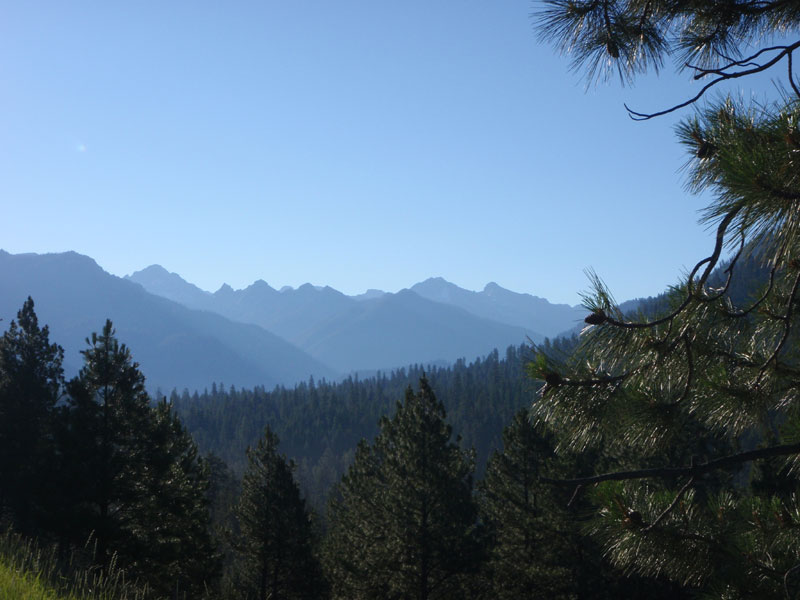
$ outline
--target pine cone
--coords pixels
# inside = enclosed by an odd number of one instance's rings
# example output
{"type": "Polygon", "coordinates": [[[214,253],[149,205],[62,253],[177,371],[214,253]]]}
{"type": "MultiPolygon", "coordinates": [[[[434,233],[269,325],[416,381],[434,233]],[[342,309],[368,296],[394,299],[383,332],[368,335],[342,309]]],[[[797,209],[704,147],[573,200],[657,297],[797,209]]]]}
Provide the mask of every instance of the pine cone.
{"type": "Polygon", "coordinates": [[[550,372],[545,376],[545,380],[547,384],[554,387],[560,385],[563,381],[562,377],[558,373],[550,372]]]}
{"type": "Polygon", "coordinates": [[[703,159],[710,158],[715,153],[717,149],[715,145],[705,140],[703,140],[700,144],[696,154],[697,158],[703,159]]]}
{"type": "Polygon", "coordinates": [[[645,524],[642,517],[640,512],[632,510],[628,512],[626,517],[622,520],[623,526],[627,529],[638,528],[642,528],[645,524]]]}
{"type": "Polygon", "coordinates": [[[587,316],[584,320],[584,322],[590,325],[597,325],[601,324],[607,320],[607,316],[602,309],[598,309],[587,316]]]}

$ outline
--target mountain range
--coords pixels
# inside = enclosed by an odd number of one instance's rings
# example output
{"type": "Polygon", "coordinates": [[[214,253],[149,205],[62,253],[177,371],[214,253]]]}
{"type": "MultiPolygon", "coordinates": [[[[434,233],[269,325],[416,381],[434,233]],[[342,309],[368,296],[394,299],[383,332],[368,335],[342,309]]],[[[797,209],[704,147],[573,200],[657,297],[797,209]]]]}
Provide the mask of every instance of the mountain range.
{"type": "Polygon", "coordinates": [[[101,330],[107,318],[112,319],[119,340],[127,345],[144,372],[151,387],[201,389],[215,381],[245,386],[264,385],[268,387],[307,378],[311,373],[319,377],[336,378],[337,373],[276,335],[256,326],[231,321],[213,313],[188,309],[182,305],[146,292],[140,285],[108,274],[91,258],[72,252],[60,254],[10,254],[0,250],[0,314],[6,327],[29,295],[33,298],[40,324],[49,326],[51,339],[65,348],[65,372],[74,376],[82,364],[81,350],[87,347],[85,341],[93,332],[101,330]]]}
{"type": "Polygon", "coordinates": [[[492,282],[481,292],[467,291],[441,278],[432,278],[393,294],[374,289],[360,296],[348,296],[330,287],[321,287],[305,284],[295,289],[287,287],[277,290],[261,280],[239,291],[225,284],[214,293],[204,291],[158,265],[152,265],[127,277],[152,293],[184,304],[192,308],[212,311],[236,321],[255,324],[279,335],[320,361],[341,372],[384,369],[416,363],[449,362],[462,357],[475,358],[491,350],[530,341],[539,342],[573,327],[584,316],[585,310],[565,305],[556,305],[534,296],[512,292],[492,282]]]}
{"type": "Polygon", "coordinates": [[[56,254],[11,254],[0,250],[0,317],[8,324],[29,294],[34,300],[41,323],[50,325],[51,339],[65,346],[67,373],[74,374],[82,364],[79,352],[90,333],[101,329],[106,318],[113,320],[119,339],[130,347],[152,387],[201,389],[216,381],[243,387],[288,385],[311,377],[333,379],[349,373],[391,369],[414,364],[448,363],[463,357],[470,359],[529,340],[537,342],[571,328],[586,314],[582,308],[553,304],[534,296],[512,292],[490,282],[481,293],[465,290],[438,277],[393,294],[376,290],[350,297],[329,287],[305,285],[277,290],[261,280],[239,291],[225,285],[212,294],[155,264],[122,279],[105,272],[93,259],[71,252],[56,254]]]}

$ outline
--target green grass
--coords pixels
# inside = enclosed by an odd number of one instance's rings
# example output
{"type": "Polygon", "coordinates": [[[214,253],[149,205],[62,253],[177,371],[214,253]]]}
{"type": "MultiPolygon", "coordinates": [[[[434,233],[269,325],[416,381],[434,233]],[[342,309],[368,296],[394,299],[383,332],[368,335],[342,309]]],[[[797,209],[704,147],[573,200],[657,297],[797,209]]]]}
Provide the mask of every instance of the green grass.
{"type": "Polygon", "coordinates": [[[0,600],[77,600],[73,594],[63,595],[57,593],[47,586],[37,577],[29,573],[20,571],[0,562],[0,600]]]}
{"type": "Polygon", "coordinates": [[[0,533],[0,600],[151,600],[152,596],[148,594],[147,589],[126,580],[124,572],[113,564],[104,570],[92,565],[86,558],[86,552],[72,552],[65,561],[58,561],[55,548],[41,548],[34,543],[10,532],[0,533]]]}

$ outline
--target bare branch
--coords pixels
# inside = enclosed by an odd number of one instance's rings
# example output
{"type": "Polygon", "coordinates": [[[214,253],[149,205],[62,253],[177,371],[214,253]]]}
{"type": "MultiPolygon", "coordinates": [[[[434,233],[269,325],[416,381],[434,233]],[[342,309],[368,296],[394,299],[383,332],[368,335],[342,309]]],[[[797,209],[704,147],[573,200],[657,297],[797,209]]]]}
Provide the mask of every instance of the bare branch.
{"type": "Polygon", "coordinates": [[[689,276],[688,283],[688,294],[684,301],[672,312],[667,316],[645,323],[626,322],[617,320],[610,317],[606,317],[605,321],[615,326],[625,328],[651,328],[671,320],[683,311],[691,300],[694,294],[692,290],[693,279],[701,267],[705,264],[708,264],[699,281],[699,287],[702,288],[718,261],[721,254],[724,243],[724,238],[728,227],[742,208],[738,206],[729,212],[721,222],[718,228],[716,238],[715,248],[712,255],[702,260],[696,264],[689,276]]]}
{"type": "MultiPolygon", "coordinates": [[[[731,73],[726,73],[722,70],[708,70],[706,74],[719,73],[719,76],[707,84],[693,97],[686,101],[664,110],[653,113],[641,113],[633,110],[625,104],[625,108],[633,120],[647,120],[670,113],[690,105],[697,101],[710,89],[721,82],[738,78],[762,72],[772,67],[785,56],[790,55],[795,49],[800,48],[800,40],[789,46],[781,47],[782,46],[768,48],[760,51],[754,57],[764,51],[782,49],[777,55],[767,62],[745,70],[731,73]]],[[[737,65],[735,63],[724,68],[730,68],[737,65]]]]}
{"type": "Polygon", "coordinates": [[[800,443],[786,445],[774,446],[726,456],[721,458],[687,467],[662,467],[625,471],[614,472],[587,477],[562,480],[540,477],[542,482],[568,486],[587,485],[595,484],[607,481],[618,481],[642,479],[667,478],[675,478],[685,476],[695,477],[711,472],[738,466],[744,463],[779,456],[785,456],[800,454],[800,443]]]}
{"type": "Polygon", "coordinates": [[[795,83],[793,73],[792,57],[793,58],[792,52],[788,52],[788,78],[791,86],[795,92],[799,99],[800,97],[800,87],[795,83]]]}
{"type": "Polygon", "coordinates": [[[773,286],[775,273],[777,269],[777,264],[773,266],[770,272],[769,281],[767,288],[762,296],[747,309],[736,313],[728,311],[724,313],[727,317],[736,318],[740,318],[746,316],[754,310],[768,298],[773,286]]]}
{"type": "Polygon", "coordinates": [[[769,364],[774,360],[777,365],[778,356],[788,338],[791,328],[791,320],[795,299],[800,283],[800,272],[795,279],[792,290],[789,296],[787,303],[786,312],[782,315],[777,317],[783,321],[784,327],[784,332],[782,337],[771,356],[763,365],[756,380],[756,387],[759,386],[769,364]]]}
{"type": "Polygon", "coordinates": [[[572,380],[562,379],[559,384],[582,387],[612,383],[616,383],[623,380],[631,375],[634,371],[615,376],[606,376],[595,379],[581,380],[572,380]]]}
{"type": "Polygon", "coordinates": [[[744,248],[745,242],[745,236],[743,231],[741,234],[740,246],[738,250],[728,266],[724,271],[727,275],[726,281],[724,287],[715,295],[697,298],[704,302],[712,302],[717,300],[726,294],[732,280],[734,268],[740,257],[744,248]]]}
{"type": "Polygon", "coordinates": [[[656,518],[652,524],[643,529],[643,533],[647,533],[658,525],[677,505],[680,499],[694,482],[694,477],[690,477],[684,486],[679,490],[671,504],[656,518]]]}
{"type": "Polygon", "coordinates": [[[790,574],[800,568],[800,562],[786,571],[783,578],[783,584],[784,590],[787,600],[791,600],[791,595],[789,590],[788,581],[790,574]]]}
{"type": "Polygon", "coordinates": [[[568,508],[572,506],[572,505],[579,496],[581,491],[584,487],[581,485],[577,485],[567,505],[568,508]]]}
{"type": "Polygon", "coordinates": [[[752,55],[738,61],[722,55],[730,63],[717,69],[708,69],[686,63],[686,66],[698,72],[693,79],[699,79],[709,74],[728,75],[725,72],[734,67],[752,67],[761,68],[764,66],[753,61],[761,55],[767,52],[779,50],[786,50],[789,46],[774,46],[772,47],[764,48],[752,55]]]}
{"type": "MultiPolygon", "coordinates": [[[[748,308],[738,312],[723,311],[727,317],[736,318],[744,317],[753,311],[766,300],[770,293],[774,284],[775,275],[778,268],[780,259],[784,254],[789,240],[787,239],[782,244],[779,251],[774,260],[774,264],[770,272],[768,285],[763,295],[748,308]]],[[[732,268],[733,262],[729,268],[732,268]]]]}

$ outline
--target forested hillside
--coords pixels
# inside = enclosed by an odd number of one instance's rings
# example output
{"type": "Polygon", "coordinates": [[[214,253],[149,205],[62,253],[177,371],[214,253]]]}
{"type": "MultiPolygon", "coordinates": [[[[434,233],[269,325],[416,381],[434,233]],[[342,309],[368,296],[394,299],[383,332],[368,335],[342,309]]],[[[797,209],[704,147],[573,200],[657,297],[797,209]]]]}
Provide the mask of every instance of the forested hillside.
{"type": "Polygon", "coordinates": [[[267,425],[282,439],[282,451],[297,462],[297,478],[315,506],[321,507],[331,485],[336,482],[352,460],[355,447],[362,438],[370,440],[377,434],[379,418],[394,412],[398,400],[425,375],[443,403],[455,431],[460,434],[462,448],[476,447],[477,469],[480,474],[492,450],[499,448],[502,429],[519,409],[530,405],[538,386],[525,375],[525,364],[530,356],[530,347],[508,347],[502,357],[495,351],[470,363],[460,360],[450,367],[416,365],[363,379],[349,377],[341,382],[309,381],[292,388],[225,389],[222,383],[200,394],[172,392],[170,401],[202,451],[217,454],[240,474],[246,465],[245,449],[259,439],[267,425]]]}

